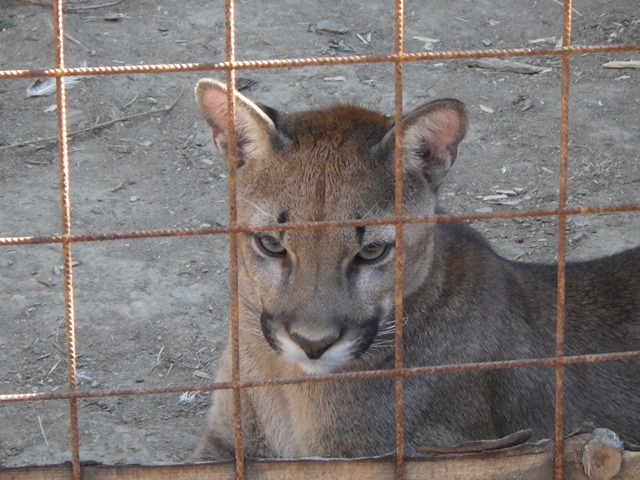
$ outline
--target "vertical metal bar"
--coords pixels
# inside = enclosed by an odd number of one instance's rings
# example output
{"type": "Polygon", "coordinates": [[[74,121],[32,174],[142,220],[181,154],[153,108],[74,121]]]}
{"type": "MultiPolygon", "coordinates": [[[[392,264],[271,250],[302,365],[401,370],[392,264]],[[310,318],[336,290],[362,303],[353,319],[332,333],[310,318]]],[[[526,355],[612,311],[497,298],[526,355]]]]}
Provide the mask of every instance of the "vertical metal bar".
{"type": "MultiPolygon", "coordinates": [[[[235,70],[233,66],[227,70],[227,79],[226,83],[227,91],[228,151],[228,196],[229,224],[234,227],[237,223],[237,215],[236,190],[237,148],[235,122],[236,114],[235,82],[235,70]]],[[[230,293],[231,297],[230,314],[230,332],[232,347],[232,381],[236,382],[240,380],[239,338],[238,275],[237,234],[231,233],[229,237],[230,247],[230,293]]],[[[234,428],[236,471],[236,480],[244,479],[244,460],[242,431],[241,390],[235,386],[232,391],[234,412],[234,428]]],[[[230,63],[235,62],[235,0],[226,0],[225,5],[225,25],[226,61],[230,63]]]]}
{"type": "MultiPolygon", "coordinates": [[[[403,96],[403,63],[402,59],[403,49],[403,25],[404,7],[403,0],[396,0],[395,7],[395,38],[394,53],[396,57],[394,66],[395,104],[394,114],[395,118],[395,216],[399,217],[403,215],[403,112],[402,108],[403,96]]],[[[403,230],[403,224],[397,224],[395,228],[395,302],[395,357],[394,364],[396,369],[402,368],[403,364],[403,230]]],[[[403,379],[402,375],[395,375],[395,395],[396,415],[395,419],[396,447],[396,480],[404,479],[405,470],[404,455],[404,430],[403,379]]]]}
{"type": "MultiPolygon", "coordinates": [[[[71,207],[69,187],[69,168],[66,103],[65,77],[56,77],[56,88],[58,149],[60,188],[61,232],[63,236],[71,235],[71,207]]],[[[63,290],[65,310],[66,348],[68,388],[71,391],[76,391],[77,385],[75,322],[71,244],[71,241],[65,239],[62,243],[63,279],[63,290]]],[[[79,455],[79,443],[77,399],[68,399],[69,407],[72,472],[73,480],[81,480],[81,469],[79,455]]],[[[64,48],[63,42],[64,34],[63,15],[64,5],[64,0],[57,0],[53,2],[54,48],[54,62],[55,68],[64,68],[64,48]]]]}
{"type": "MultiPolygon", "coordinates": [[[[562,53],[561,89],[560,112],[560,147],[558,201],[560,210],[566,208],[567,198],[567,170],[568,166],[569,116],[570,57],[570,53],[562,53]]],[[[558,216],[558,253],[557,284],[557,314],[556,337],[556,357],[560,359],[564,357],[565,335],[565,300],[566,234],[566,214],[561,211],[558,216]]],[[[555,379],[556,383],[555,398],[555,438],[554,467],[555,480],[563,480],[563,415],[564,366],[559,360],[555,367],[555,379]]],[[[563,46],[569,46],[571,41],[572,0],[564,0],[563,29],[563,46]]]]}

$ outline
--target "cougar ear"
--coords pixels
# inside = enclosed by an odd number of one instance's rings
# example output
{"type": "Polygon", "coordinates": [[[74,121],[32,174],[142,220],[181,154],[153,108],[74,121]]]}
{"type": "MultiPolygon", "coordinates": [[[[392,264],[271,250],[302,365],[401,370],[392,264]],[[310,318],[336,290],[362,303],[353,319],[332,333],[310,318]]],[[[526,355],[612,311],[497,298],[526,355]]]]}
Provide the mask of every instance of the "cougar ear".
{"type": "MultiPolygon", "coordinates": [[[[466,133],[468,122],[467,112],[462,102],[452,99],[444,99],[431,102],[420,107],[404,117],[403,122],[404,135],[403,140],[403,167],[406,174],[421,174],[437,189],[443,181],[446,174],[455,161],[457,154],[458,145],[466,133]]],[[[393,152],[394,136],[395,128],[392,128],[385,136],[381,143],[382,150],[389,152],[393,152]]]]}
{"type": "MultiPolygon", "coordinates": [[[[235,122],[236,148],[236,164],[238,168],[245,164],[248,157],[258,157],[267,153],[273,148],[275,142],[280,136],[272,118],[278,116],[278,112],[268,107],[264,107],[271,115],[266,114],[264,110],[240,93],[235,92],[236,103],[235,122]]],[[[201,79],[196,86],[196,101],[200,112],[211,128],[213,142],[222,157],[228,162],[228,152],[229,126],[227,114],[228,109],[226,85],[214,79],[201,79]]]]}

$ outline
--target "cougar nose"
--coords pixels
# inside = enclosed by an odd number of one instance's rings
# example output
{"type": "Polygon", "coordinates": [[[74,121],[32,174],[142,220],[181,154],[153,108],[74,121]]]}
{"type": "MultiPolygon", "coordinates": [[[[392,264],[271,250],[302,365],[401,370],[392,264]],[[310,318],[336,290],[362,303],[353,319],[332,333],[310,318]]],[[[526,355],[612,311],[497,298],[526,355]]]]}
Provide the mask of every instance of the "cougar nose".
{"type": "Polygon", "coordinates": [[[309,359],[314,360],[320,358],[326,350],[328,350],[340,337],[340,333],[326,336],[323,338],[316,340],[310,340],[294,332],[290,332],[291,337],[305,352],[309,359]]]}

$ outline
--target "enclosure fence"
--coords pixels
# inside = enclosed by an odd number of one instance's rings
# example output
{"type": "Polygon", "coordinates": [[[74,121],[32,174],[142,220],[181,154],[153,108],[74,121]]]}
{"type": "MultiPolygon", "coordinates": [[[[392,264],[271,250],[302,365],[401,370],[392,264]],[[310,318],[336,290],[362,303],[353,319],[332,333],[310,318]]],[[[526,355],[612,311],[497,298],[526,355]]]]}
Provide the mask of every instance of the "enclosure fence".
{"type": "Polygon", "coordinates": [[[389,55],[366,55],[270,60],[236,60],[234,0],[225,0],[225,61],[218,63],[179,63],[72,68],[65,65],[64,0],[53,0],[55,68],[43,70],[0,70],[0,80],[33,77],[52,77],[56,79],[57,131],[60,186],[60,215],[62,226],[61,235],[12,237],[0,238],[0,246],[43,244],[62,244],[64,304],[66,329],[67,390],[48,393],[28,393],[0,394],[0,403],[67,399],[69,405],[72,475],[74,480],[80,480],[84,468],[80,456],[77,399],[115,396],[161,394],[176,392],[231,389],[233,393],[235,428],[235,475],[238,480],[245,477],[240,397],[242,388],[391,377],[395,379],[396,430],[395,479],[404,479],[406,463],[403,428],[403,379],[409,376],[541,366],[554,366],[556,386],[555,394],[554,480],[563,479],[563,382],[565,365],[620,360],[640,359],[640,351],[589,355],[567,356],[564,352],[564,333],[566,220],[569,215],[640,211],[640,204],[567,207],[567,180],[570,62],[572,55],[640,51],[640,45],[600,45],[578,46],[571,44],[572,20],[572,1],[563,0],[562,46],[552,48],[519,48],[408,53],[404,51],[404,5],[402,0],[395,0],[394,53],[389,55]],[[402,134],[395,135],[395,218],[316,222],[256,227],[238,225],[236,221],[236,179],[235,98],[233,94],[237,70],[352,64],[388,63],[394,66],[396,132],[402,132],[403,113],[402,107],[403,65],[408,62],[498,57],[544,56],[561,57],[561,73],[558,208],[521,211],[409,217],[403,215],[402,134]],[[66,91],[64,87],[67,77],[184,72],[225,72],[228,92],[229,157],[230,161],[228,185],[229,226],[106,233],[73,234],[71,227],[71,211],[66,91]],[[123,388],[83,391],[77,390],[76,348],[72,248],[73,243],[147,238],[210,235],[229,235],[230,245],[230,328],[232,343],[232,381],[225,383],[192,384],[153,388],[123,388]],[[238,282],[237,234],[244,232],[333,228],[378,225],[395,225],[395,369],[251,381],[241,381],[239,368],[238,282]],[[533,217],[556,217],[558,221],[557,320],[555,356],[548,358],[408,368],[403,367],[402,226],[415,223],[533,217]]]}

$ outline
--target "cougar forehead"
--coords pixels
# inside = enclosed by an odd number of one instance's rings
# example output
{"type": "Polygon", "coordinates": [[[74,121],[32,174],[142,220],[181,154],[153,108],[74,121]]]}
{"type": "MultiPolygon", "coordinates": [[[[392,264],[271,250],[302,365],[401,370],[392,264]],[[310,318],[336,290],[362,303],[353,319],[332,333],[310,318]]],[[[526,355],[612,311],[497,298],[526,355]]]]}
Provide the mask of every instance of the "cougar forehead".
{"type": "Polygon", "coordinates": [[[387,117],[356,106],[339,105],[316,111],[280,116],[277,126],[286,139],[282,146],[261,157],[259,161],[249,162],[238,172],[238,184],[240,221],[255,224],[355,219],[375,214],[380,215],[393,204],[393,168],[386,160],[375,156],[375,149],[393,122],[387,117]]]}

